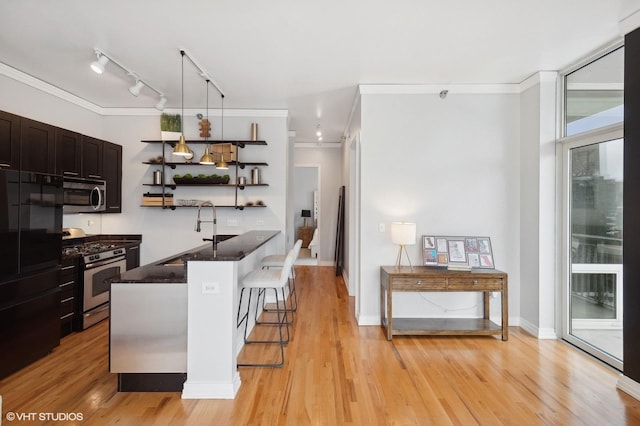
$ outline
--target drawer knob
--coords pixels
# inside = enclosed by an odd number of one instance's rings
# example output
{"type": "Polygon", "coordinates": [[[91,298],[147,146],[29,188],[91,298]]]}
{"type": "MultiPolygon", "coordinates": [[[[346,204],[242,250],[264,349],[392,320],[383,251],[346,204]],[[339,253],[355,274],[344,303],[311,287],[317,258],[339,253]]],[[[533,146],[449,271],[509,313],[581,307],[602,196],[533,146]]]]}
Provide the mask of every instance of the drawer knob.
{"type": "Polygon", "coordinates": [[[424,284],[423,283],[423,281],[424,280],[421,279],[417,280],[417,284],[420,285],[424,284]]]}
{"type": "Polygon", "coordinates": [[[474,285],[477,285],[478,284],[478,280],[476,279],[474,279],[473,282],[474,285]]]}

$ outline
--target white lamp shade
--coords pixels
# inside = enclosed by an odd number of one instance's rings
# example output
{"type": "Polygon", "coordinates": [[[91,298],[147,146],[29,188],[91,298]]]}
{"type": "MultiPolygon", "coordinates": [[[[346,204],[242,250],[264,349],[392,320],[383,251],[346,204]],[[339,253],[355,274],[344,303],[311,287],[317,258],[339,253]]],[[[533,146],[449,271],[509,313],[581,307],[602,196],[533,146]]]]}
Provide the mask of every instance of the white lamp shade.
{"type": "Polygon", "coordinates": [[[412,245],[416,244],[416,223],[398,222],[392,222],[390,231],[391,235],[391,239],[394,244],[403,245],[412,245]]]}

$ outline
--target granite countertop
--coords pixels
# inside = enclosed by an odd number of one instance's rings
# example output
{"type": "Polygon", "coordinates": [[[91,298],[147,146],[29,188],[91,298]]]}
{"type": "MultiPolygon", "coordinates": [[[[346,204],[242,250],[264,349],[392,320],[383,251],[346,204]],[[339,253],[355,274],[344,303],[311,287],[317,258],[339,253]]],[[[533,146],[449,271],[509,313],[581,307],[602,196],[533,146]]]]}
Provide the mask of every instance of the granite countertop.
{"type": "Polygon", "coordinates": [[[128,271],[110,281],[118,283],[187,283],[186,262],[191,261],[239,261],[276,236],[281,231],[250,231],[218,243],[216,256],[213,252],[213,248],[210,242],[194,248],[128,271]]]}

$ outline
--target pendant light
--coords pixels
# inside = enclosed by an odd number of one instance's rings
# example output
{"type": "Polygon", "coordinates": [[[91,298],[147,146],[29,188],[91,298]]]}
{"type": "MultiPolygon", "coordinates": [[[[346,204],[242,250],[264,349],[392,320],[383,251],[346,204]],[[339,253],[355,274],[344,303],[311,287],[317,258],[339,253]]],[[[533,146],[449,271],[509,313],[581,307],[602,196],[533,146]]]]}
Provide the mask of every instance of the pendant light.
{"type": "Polygon", "coordinates": [[[182,73],[181,78],[182,88],[181,86],[182,93],[182,97],[181,101],[182,105],[181,107],[182,111],[181,130],[181,135],[178,143],[173,150],[173,154],[185,157],[192,156],[193,154],[189,147],[187,146],[184,135],[184,72],[184,57],[185,53],[181,49],[182,65],[182,73]]]}
{"type": "MultiPolygon", "coordinates": [[[[209,150],[209,145],[207,145],[204,154],[200,159],[199,163],[206,165],[215,165],[215,161],[209,150]]],[[[205,80],[206,90],[206,118],[207,122],[209,121],[208,110],[208,92],[209,80],[205,80]]],[[[205,137],[205,141],[208,141],[208,130],[205,137]]]]}
{"type": "MultiPolygon", "coordinates": [[[[224,96],[225,95],[221,94],[221,141],[224,141],[224,96]]],[[[223,170],[228,170],[228,164],[225,162],[224,157],[224,153],[221,153],[221,161],[217,163],[216,168],[216,169],[223,170]]]]}

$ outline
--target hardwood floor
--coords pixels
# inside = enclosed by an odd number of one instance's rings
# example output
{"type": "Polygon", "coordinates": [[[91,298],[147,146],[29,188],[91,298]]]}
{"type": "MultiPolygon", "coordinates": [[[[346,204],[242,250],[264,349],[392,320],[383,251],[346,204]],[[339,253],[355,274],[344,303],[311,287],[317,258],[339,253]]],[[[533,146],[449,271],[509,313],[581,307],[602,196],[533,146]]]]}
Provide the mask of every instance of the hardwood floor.
{"type": "Polygon", "coordinates": [[[396,425],[465,425],[568,424],[607,425],[640,424],[640,402],[616,389],[617,373],[560,341],[538,340],[516,327],[511,328],[508,343],[492,337],[395,337],[392,343],[386,340],[380,327],[358,327],[354,319],[353,299],[348,297],[342,279],[335,277],[333,267],[298,266],[299,313],[296,318],[283,369],[245,368],[240,369],[242,386],[235,400],[182,400],[180,393],[116,393],[116,376],[108,373],[108,321],[66,337],[52,354],[0,382],[4,425],[23,423],[7,421],[7,413],[45,413],[80,413],[83,424],[111,424],[134,425],[144,424],[297,425],[311,424],[396,425]]]}

